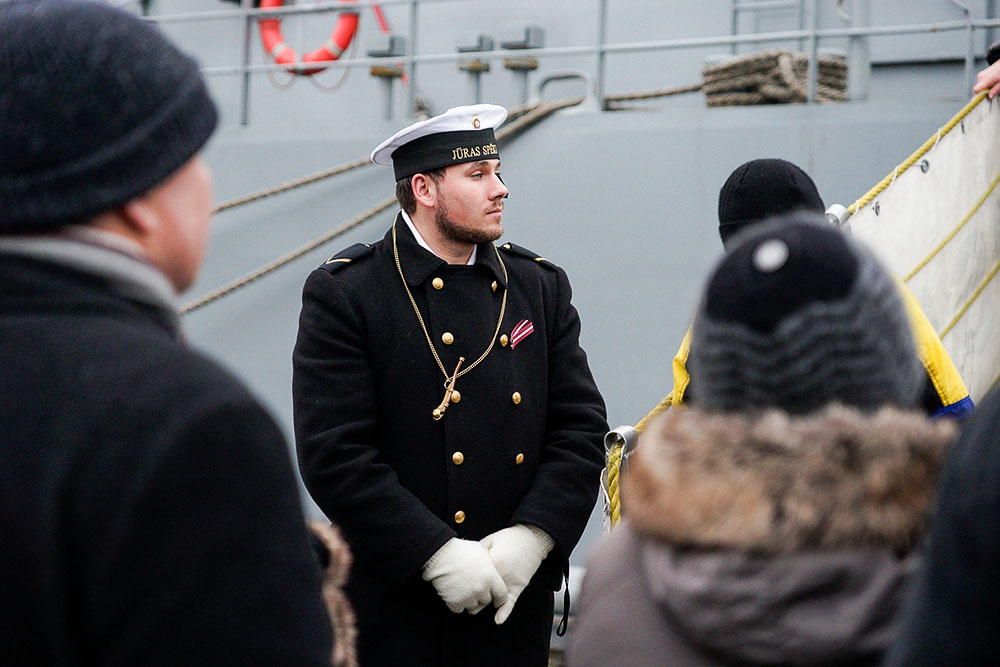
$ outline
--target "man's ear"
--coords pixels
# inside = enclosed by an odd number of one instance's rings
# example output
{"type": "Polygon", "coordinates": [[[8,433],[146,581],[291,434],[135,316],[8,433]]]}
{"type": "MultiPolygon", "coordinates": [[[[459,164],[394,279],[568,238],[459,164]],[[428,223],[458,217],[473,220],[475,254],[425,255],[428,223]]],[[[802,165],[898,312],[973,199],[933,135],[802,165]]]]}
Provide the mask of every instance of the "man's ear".
{"type": "Polygon", "coordinates": [[[156,209],[143,196],[127,202],[118,209],[122,221],[131,233],[140,238],[154,235],[160,224],[160,218],[156,209]]]}
{"type": "Polygon", "coordinates": [[[416,201],[426,207],[432,208],[436,205],[437,195],[437,184],[429,177],[425,174],[421,173],[417,173],[411,177],[410,182],[414,197],[416,201]]]}

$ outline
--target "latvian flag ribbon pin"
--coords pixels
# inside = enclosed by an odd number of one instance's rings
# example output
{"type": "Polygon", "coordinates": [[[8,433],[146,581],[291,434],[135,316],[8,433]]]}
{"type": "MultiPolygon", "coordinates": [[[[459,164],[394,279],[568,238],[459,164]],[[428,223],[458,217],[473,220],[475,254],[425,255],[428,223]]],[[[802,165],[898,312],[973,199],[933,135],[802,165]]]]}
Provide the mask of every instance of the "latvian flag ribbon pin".
{"type": "Polygon", "coordinates": [[[510,347],[512,349],[534,331],[531,321],[526,319],[519,322],[512,331],[510,337],[510,347]]]}

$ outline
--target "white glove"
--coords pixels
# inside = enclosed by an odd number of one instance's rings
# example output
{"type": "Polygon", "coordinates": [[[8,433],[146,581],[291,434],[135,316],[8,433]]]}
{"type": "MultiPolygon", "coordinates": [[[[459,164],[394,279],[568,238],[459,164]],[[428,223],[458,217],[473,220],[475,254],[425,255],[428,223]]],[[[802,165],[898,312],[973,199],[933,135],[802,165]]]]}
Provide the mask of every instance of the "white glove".
{"type": "Polygon", "coordinates": [[[453,613],[461,613],[467,610],[472,614],[476,614],[492,602],[496,606],[503,605],[507,599],[507,587],[490,558],[487,548],[477,542],[452,537],[424,564],[422,578],[432,584],[438,594],[453,613]]]}
{"type": "Polygon", "coordinates": [[[544,559],[554,546],[554,539],[535,525],[517,524],[488,535],[479,542],[487,548],[491,559],[507,587],[507,595],[505,603],[494,600],[494,606],[500,607],[495,616],[495,623],[499,625],[505,622],[511,613],[518,598],[544,559]]]}

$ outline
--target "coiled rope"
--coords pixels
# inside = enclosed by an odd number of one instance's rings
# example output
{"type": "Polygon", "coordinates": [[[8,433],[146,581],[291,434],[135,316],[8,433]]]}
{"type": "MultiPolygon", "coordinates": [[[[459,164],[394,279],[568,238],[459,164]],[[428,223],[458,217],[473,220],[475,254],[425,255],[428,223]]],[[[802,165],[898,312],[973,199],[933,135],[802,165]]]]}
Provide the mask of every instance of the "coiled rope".
{"type": "MultiPolygon", "coordinates": [[[[702,70],[702,82],[637,92],[605,95],[603,102],[606,109],[623,109],[621,102],[643,100],[700,91],[705,92],[706,102],[709,107],[787,103],[802,103],[808,100],[807,82],[809,55],[803,52],[795,52],[785,49],[774,49],[740,56],[734,56],[705,65],[702,70]]],[[[817,86],[816,97],[818,101],[846,101],[847,63],[843,56],[820,54],[817,58],[817,86]]]]}
{"type": "MultiPolygon", "coordinates": [[[[774,49],[741,56],[735,56],[703,67],[702,73],[707,106],[723,106],[806,102],[808,98],[807,80],[809,61],[809,54],[802,52],[795,52],[785,49],[774,49]]],[[[821,54],[817,56],[817,77],[816,99],[820,101],[842,101],[846,100],[847,68],[846,57],[821,54]]]]}
{"type": "MultiPolygon", "coordinates": [[[[183,316],[220,299],[254,282],[358,226],[396,203],[395,197],[390,197],[334,229],[271,261],[266,263],[185,305],[179,310],[183,316]]],[[[577,97],[549,102],[543,102],[515,109],[516,120],[504,126],[496,135],[498,142],[513,138],[558,110],[581,103],[584,98],[577,97]]],[[[224,210],[303,186],[371,163],[366,157],[271,188],[229,201],[217,207],[216,211],[224,210]]]]}

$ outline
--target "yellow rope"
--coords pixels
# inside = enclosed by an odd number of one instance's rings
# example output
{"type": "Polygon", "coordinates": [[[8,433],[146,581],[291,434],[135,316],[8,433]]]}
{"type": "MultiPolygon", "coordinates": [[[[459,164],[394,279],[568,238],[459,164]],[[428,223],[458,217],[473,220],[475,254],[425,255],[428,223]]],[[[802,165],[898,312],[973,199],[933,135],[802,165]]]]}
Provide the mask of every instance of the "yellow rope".
{"type": "Polygon", "coordinates": [[[968,301],[948,325],[940,332],[939,337],[943,339],[964,315],[971,306],[978,298],[995,276],[1000,268],[1000,260],[994,264],[992,269],[981,283],[968,301]]]}
{"type": "Polygon", "coordinates": [[[999,173],[983,196],[979,199],[975,205],[964,217],[960,222],[944,239],[932,252],[902,279],[906,283],[931,261],[954,237],[967,223],[989,197],[1000,182],[1000,173],[999,173]]]}
{"type": "Polygon", "coordinates": [[[848,212],[852,215],[867,204],[885,189],[897,178],[915,163],[949,132],[965,118],[985,97],[987,93],[984,91],[973,97],[947,124],[942,127],[908,158],[891,172],[856,202],[848,207],[848,212]]]}
{"type": "Polygon", "coordinates": [[[996,388],[1000,380],[1000,373],[994,379],[988,389],[983,395],[986,396],[993,392],[996,388]]]}
{"type": "Polygon", "coordinates": [[[622,449],[622,445],[614,445],[608,455],[607,466],[608,492],[612,527],[619,523],[621,516],[621,508],[619,492],[620,485],[619,483],[622,449]]]}
{"type": "MultiPolygon", "coordinates": [[[[618,524],[621,518],[620,487],[620,476],[623,450],[620,444],[612,447],[608,453],[606,462],[607,468],[608,491],[611,523],[612,528],[618,524]]],[[[671,407],[672,393],[666,397],[635,426],[636,431],[641,434],[651,420],[671,407]]]]}
{"type": "Polygon", "coordinates": [[[642,433],[648,424],[648,422],[671,407],[672,397],[672,393],[662,399],[635,427],[637,432],[642,433]]]}

